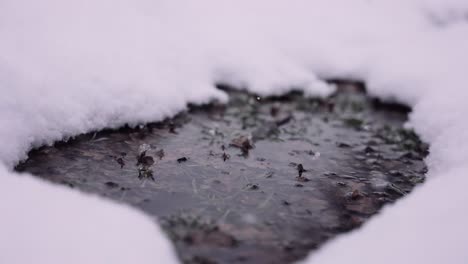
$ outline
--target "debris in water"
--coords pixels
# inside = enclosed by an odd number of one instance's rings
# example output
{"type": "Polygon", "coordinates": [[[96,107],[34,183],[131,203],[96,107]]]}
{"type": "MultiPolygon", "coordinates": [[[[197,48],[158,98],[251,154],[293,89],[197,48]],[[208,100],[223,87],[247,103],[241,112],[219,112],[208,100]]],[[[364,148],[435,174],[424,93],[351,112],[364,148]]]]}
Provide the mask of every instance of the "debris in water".
{"type": "Polygon", "coordinates": [[[179,163],[185,162],[188,161],[188,158],[184,157],[180,157],[182,158],[178,158],[177,161],[179,163]]]}
{"type": "Polygon", "coordinates": [[[336,184],[341,187],[345,187],[348,185],[344,182],[337,182],[336,184]]]}
{"type": "Polygon", "coordinates": [[[120,157],[116,159],[117,163],[121,166],[122,169],[125,165],[125,163],[123,159],[123,158],[120,157]]]}
{"type": "Polygon", "coordinates": [[[139,148],[139,153],[137,157],[138,175],[139,180],[148,178],[154,181],[153,172],[151,168],[150,168],[155,162],[152,156],[146,155],[147,151],[151,149],[151,146],[147,144],[141,144],[139,148]]]}
{"type": "Polygon", "coordinates": [[[407,194],[407,192],[403,190],[394,184],[391,183],[386,186],[387,191],[390,191],[398,194],[402,196],[408,195],[407,194]]]}
{"type": "Polygon", "coordinates": [[[163,160],[162,159],[165,155],[164,149],[161,149],[159,150],[155,153],[156,155],[159,159],[159,160],[163,160]]]}
{"type": "Polygon", "coordinates": [[[146,151],[143,151],[137,158],[137,165],[150,166],[154,164],[154,160],[153,157],[149,156],[146,155],[146,151]]]}
{"type": "Polygon", "coordinates": [[[334,112],[335,107],[335,103],[331,101],[327,101],[326,104],[326,105],[328,112],[332,113],[333,112],[334,112]]]}
{"type": "Polygon", "coordinates": [[[339,148],[350,148],[351,146],[349,144],[342,142],[338,142],[337,145],[339,148]]]}
{"type": "Polygon", "coordinates": [[[243,155],[246,156],[249,154],[249,150],[252,149],[253,149],[253,145],[251,141],[248,137],[244,136],[240,136],[240,137],[235,138],[231,141],[230,145],[241,149],[243,155]]]}
{"type": "Polygon", "coordinates": [[[344,119],[343,121],[345,124],[346,125],[353,128],[357,130],[360,130],[362,127],[364,123],[363,120],[355,118],[346,118],[348,119],[344,119]]]}
{"type": "Polygon", "coordinates": [[[110,182],[106,182],[105,185],[110,188],[116,188],[120,186],[117,184],[117,183],[109,181],[110,182]]]}
{"type": "Polygon", "coordinates": [[[169,132],[173,134],[178,134],[175,129],[176,129],[176,127],[173,121],[170,121],[168,125],[169,127],[169,132]]]}
{"type": "Polygon", "coordinates": [[[348,198],[352,200],[357,200],[365,196],[364,193],[363,193],[357,189],[354,190],[346,195],[347,197],[348,198]]]}
{"type": "Polygon", "coordinates": [[[150,168],[144,167],[139,167],[138,170],[138,177],[140,180],[145,179],[150,179],[154,181],[155,180],[153,176],[153,172],[150,168]]]}
{"type": "Polygon", "coordinates": [[[281,109],[277,106],[275,105],[271,107],[270,110],[270,114],[272,117],[276,117],[278,114],[280,110],[281,109]]]}
{"type": "Polygon", "coordinates": [[[250,190],[257,190],[259,189],[259,185],[258,184],[254,184],[250,183],[246,185],[246,188],[250,190]]]}
{"type": "Polygon", "coordinates": [[[297,166],[297,170],[300,178],[301,177],[303,176],[301,175],[305,172],[307,172],[307,170],[305,170],[302,164],[298,164],[297,166]]]}
{"type": "Polygon", "coordinates": [[[291,114],[287,116],[279,120],[278,120],[275,122],[278,127],[282,126],[288,123],[293,119],[293,114],[292,116],[291,114]]]}
{"type": "Polygon", "coordinates": [[[224,151],[222,156],[223,160],[224,161],[225,161],[230,158],[230,155],[225,153],[224,151]]]}
{"type": "Polygon", "coordinates": [[[307,178],[302,176],[298,176],[297,178],[296,176],[296,180],[300,182],[307,182],[310,180],[307,178]]]}

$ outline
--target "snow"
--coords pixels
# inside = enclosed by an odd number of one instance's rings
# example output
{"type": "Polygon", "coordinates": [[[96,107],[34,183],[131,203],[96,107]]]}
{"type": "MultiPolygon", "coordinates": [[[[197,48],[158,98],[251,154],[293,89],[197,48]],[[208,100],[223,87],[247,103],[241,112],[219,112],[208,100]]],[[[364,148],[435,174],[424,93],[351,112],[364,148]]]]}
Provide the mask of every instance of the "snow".
{"type": "Polygon", "coordinates": [[[177,263],[172,247],[167,240],[161,238],[161,229],[151,220],[123,205],[119,205],[104,201],[98,198],[47,185],[41,181],[25,175],[10,175],[2,169],[0,173],[1,189],[1,198],[0,207],[1,213],[0,263],[130,263],[154,263],[156,259],[162,263],[177,263]]]}
{"type": "Polygon", "coordinates": [[[410,104],[413,108],[409,123],[430,146],[428,182],[404,199],[390,207],[359,230],[332,241],[307,259],[304,263],[340,263],[345,262],[376,263],[394,263],[398,261],[421,263],[464,263],[468,256],[463,247],[468,240],[464,225],[468,217],[462,205],[468,203],[468,193],[463,190],[468,172],[468,129],[464,118],[468,113],[466,84],[468,80],[468,0],[299,0],[295,1],[255,0],[222,1],[218,0],[40,0],[0,0],[0,189],[0,235],[0,263],[155,263],[177,263],[172,247],[152,219],[122,205],[36,180],[30,175],[19,175],[11,170],[34,147],[102,128],[156,121],[183,110],[188,102],[203,103],[212,100],[226,101],[226,95],[215,88],[215,83],[225,83],[263,94],[281,94],[293,88],[302,89],[309,95],[325,96],[334,89],[320,79],[327,78],[351,78],[366,81],[370,94],[410,104]]]}

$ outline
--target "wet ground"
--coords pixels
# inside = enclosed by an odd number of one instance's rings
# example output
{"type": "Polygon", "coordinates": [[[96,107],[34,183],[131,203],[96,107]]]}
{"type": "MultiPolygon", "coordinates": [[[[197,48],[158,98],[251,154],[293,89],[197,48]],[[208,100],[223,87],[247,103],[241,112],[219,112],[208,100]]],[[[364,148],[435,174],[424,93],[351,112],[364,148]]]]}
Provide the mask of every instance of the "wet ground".
{"type": "Polygon", "coordinates": [[[220,87],[228,91],[231,98],[227,105],[213,104],[205,106],[194,106],[174,118],[132,129],[107,130],[79,136],[72,140],[31,151],[28,160],[18,166],[16,170],[30,172],[46,180],[103,196],[138,207],[147,213],[156,216],[176,246],[180,258],[186,263],[289,263],[301,258],[331,237],[358,227],[387,203],[391,203],[410,192],[416,184],[423,182],[426,168],[422,160],[427,153],[427,145],[421,142],[415,134],[402,128],[409,109],[398,105],[384,104],[365,95],[362,83],[336,82],[339,88],[336,94],[323,100],[306,98],[300,93],[291,93],[281,97],[261,98],[255,95],[220,87]]]}

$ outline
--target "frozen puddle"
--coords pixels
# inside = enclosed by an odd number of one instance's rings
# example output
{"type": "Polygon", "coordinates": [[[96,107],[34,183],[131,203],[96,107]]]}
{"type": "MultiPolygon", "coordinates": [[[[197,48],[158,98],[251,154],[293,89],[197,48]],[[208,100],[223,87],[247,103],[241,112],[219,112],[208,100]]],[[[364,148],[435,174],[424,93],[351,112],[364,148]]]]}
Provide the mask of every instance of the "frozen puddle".
{"type": "Polygon", "coordinates": [[[194,106],[172,119],[132,129],[108,130],[79,136],[72,140],[31,151],[28,160],[18,166],[16,170],[29,172],[46,180],[103,196],[138,207],[151,215],[158,216],[162,225],[175,244],[181,259],[186,263],[288,263],[302,258],[329,238],[357,227],[374,214],[386,203],[390,203],[410,192],[415,185],[423,181],[426,168],[423,160],[428,148],[414,133],[401,129],[409,111],[405,107],[380,103],[364,94],[361,83],[338,82],[339,92],[326,100],[306,99],[299,93],[291,93],[283,97],[263,98],[244,92],[228,90],[231,98],[227,105],[194,106]]]}

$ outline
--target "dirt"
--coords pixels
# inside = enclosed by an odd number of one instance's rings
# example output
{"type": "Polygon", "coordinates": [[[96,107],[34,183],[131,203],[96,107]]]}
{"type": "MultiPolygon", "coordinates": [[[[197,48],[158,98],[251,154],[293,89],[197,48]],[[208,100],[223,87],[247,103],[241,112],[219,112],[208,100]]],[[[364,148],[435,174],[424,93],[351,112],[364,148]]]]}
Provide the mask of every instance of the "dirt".
{"type": "Polygon", "coordinates": [[[423,159],[427,154],[427,146],[411,131],[402,128],[410,109],[404,106],[383,103],[366,95],[362,83],[336,81],[338,92],[326,99],[306,98],[299,92],[292,92],[284,96],[263,98],[243,91],[236,91],[220,85],[231,96],[228,105],[214,103],[202,106],[190,106],[189,110],[162,122],[148,124],[133,128],[126,127],[116,130],[106,130],[78,136],[71,140],[31,151],[27,160],[17,166],[17,171],[26,171],[46,180],[83,191],[98,194],[136,207],[157,218],[175,245],[183,263],[290,263],[300,259],[330,238],[358,227],[387,204],[407,195],[415,185],[423,182],[426,169],[423,159]]]}

